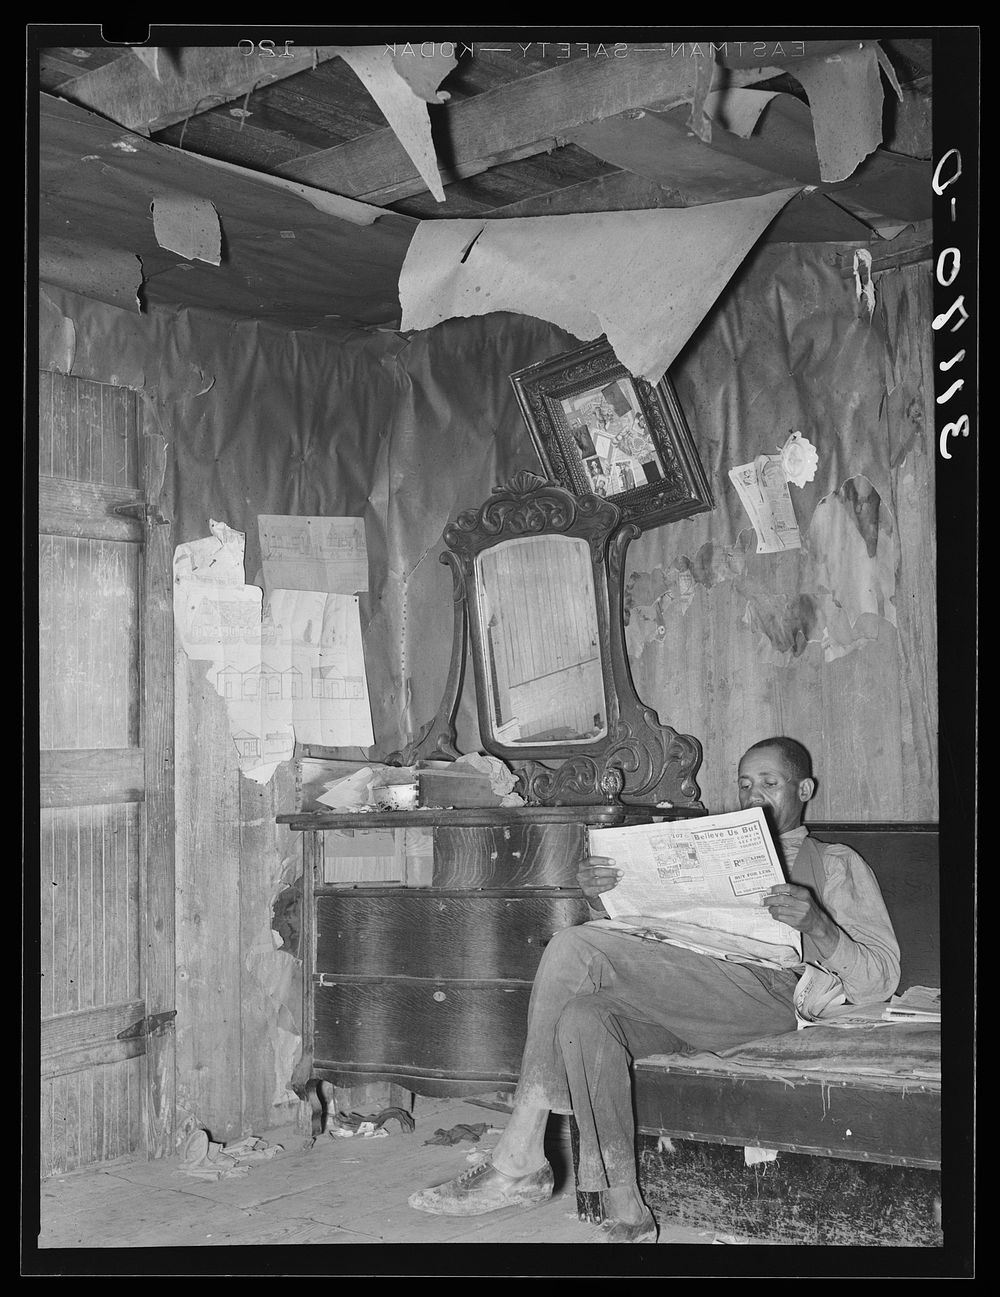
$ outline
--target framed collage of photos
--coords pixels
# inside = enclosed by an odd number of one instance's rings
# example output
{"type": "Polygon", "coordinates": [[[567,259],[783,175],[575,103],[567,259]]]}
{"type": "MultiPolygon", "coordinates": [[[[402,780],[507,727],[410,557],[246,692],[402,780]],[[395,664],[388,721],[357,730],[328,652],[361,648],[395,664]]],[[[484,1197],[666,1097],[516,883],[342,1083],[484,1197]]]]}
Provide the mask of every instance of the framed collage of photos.
{"type": "Polygon", "coordinates": [[[713,508],[711,491],[676,394],[667,375],[655,386],[630,374],[604,338],[511,374],[511,381],[542,466],[550,479],[579,494],[588,492],[607,498],[622,509],[624,518],[646,529],[713,508]]]}

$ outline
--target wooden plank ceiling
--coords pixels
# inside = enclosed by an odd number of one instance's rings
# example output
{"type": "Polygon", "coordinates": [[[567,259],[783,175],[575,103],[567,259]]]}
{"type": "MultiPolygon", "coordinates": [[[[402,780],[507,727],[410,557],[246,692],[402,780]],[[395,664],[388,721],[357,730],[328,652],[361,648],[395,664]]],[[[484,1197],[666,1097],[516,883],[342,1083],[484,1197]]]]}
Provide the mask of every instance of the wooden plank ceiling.
{"type": "MultiPolygon", "coordinates": [[[[622,170],[573,144],[560,143],[546,128],[558,117],[557,97],[568,129],[574,110],[563,102],[575,93],[589,102],[589,120],[606,115],[600,88],[614,76],[621,76],[629,60],[597,60],[574,47],[557,62],[536,44],[523,54],[515,45],[510,52],[495,47],[464,54],[440,87],[450,96],[446,103],[429,106],[443,178],[471,160],[451,157],[451,141],[469,134],[453,127],[480,111],[493,143],[491,155],[478,160],[479,174],[453,178],[445,186],[446,203],[441,205],[424,189],[400,196],[359,193],[351,195],[418,218],[521,215],[555,211],[609,210],[624,205],[616,195],[627,196],[628,206],[685,205],[659,185],[642,192],[622,182],[622,170]],[[534,129],[521,119],[534,117],[534,129]]],[[[153,133],[152,138],[206,156],[344,193],[329,182],[339,147],[356,167],[385,145],[386,120],[351,68],[340,58],[328,57],[325,61],[222,102],[209,93],[181,121],[153,133]]],[[[892,95],[887,95],[887,147],[895,153],[893,134],[907,134],[900,152],[925,159],[930,153],[929,88],[931,57],[929,40],[882,41],[906,95],[905,123],[892,95]]],[[[114,63],[130,75],[137,62],[129,50],[52,48],[40,54],[40,88],[72,100],[87,78],[114,63]]],[[[778,89],[804,100],[803,90],[793,78],[786,74],[752,80],[757,88],[778,89]]],[[[267,60],[269,74],[281,65],[284,60],[267,60]]],[[[646,106],[658,107],[652,94],[646,106]]]]}
{"type": "MultiPolygon", "coordinates": [[[[189,102],[153,112],[145,130],[141,121],[131,128],[192,155],[224,162],[372,204],[411,219],[494,218],[696,205],[753,192],[753,175],[762,177],[758,192],[798,183],[814,187],[791,202],[767,234],[774,241],[877,241],[880,221],[918,224],[929,217],[931,132],[931,41],[881,41],[903,91],[902,102],[886,86],[883,146],[840,184],[820,184],[805,94],[795,78],[776,66],[732,67],[729,82],[784,92],[782,112],[768,110],[749,141],[717,129],[705,145],[688,129],[690,86],[671,91],[671,69],[648,47],[634,47],[628,59],[598,59],[574,45],[558,61],[536,44],[524,51],[508,42],[464,52],[441,84],[448,101],[428,106],[446,202],[440,203],[429,193],[371,96],[335,47],[319,47],[313,60],[243,59],[220,69],[206,62],[200,80],[192,74],[189,102]],[[656,129],[674,140],[679,170],[627,166],[598,157],[590,124],[641,117],[649,111],[656,129]],[[265,61],[269,80],[251,78],[265,61]]],[[[39,52],[39,89],[124,123],[103,105],[118,101],[139,113],[131,87],[147,72],[130,49],[48,47],[39,52]]]]}

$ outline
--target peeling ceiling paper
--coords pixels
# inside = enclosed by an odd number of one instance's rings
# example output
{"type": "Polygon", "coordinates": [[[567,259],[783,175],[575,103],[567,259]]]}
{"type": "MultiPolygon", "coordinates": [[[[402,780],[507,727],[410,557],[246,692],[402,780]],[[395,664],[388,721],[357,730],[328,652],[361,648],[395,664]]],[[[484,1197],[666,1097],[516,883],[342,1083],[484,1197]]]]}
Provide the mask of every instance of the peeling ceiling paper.
{"type": "Polygon", "coordinates": [[[447,56],[437,51],[425,57],[418,46],[412,49],[407,47],[393,55],[393,65],[398,73],[420,98],[432,103],[446,102],[450,97],[449,92],[437,90],[441,81],[458,64],[455,55],[447,56]]]}
{"type": "Polygon", "coordinates": [[[711,92],[705,97],[704,112],[724,129],[744,139],[749,138],[757,124],[764,110],[778,92],[774,91],[758,91],[750,89],[736,88],[711,92]]]}
{"type": "Polygon", "coordinates": [[[821,177],[824,182],[836,182],[848,178],[866,157],[878,147],[882,139],[883,94],[880,75],[878,52],[874,45],[865,45],[855,49],[848,49],[821,59],[802,61],[789,70],[806,92],[812,112],[821,177]]]}
{"type": "Polygon", "coordinates": [[[420,223],[408,250],[400,279],[403,330],[427,329],[449,318],[511,311],[550,321],[585,341],[606,334],[618,358],[635,375],[657,384],[765,227],[798,190],[789,190],[692,209],[670,209],[492,220],[433,220],[420,223]]]}
{"type": "Polygon", "coordinates": [[[159,47],[142,48],[132,47],[130,51],[147,69],[157,81],[161,80],[159,68],[159,47]]]}
{"type": "Polygon", "coordinates": [[[217,266],[221,264],[221,227],[217,211],[210,200],[186,195],[157,196],[152,205],[154,234],[159,245],[190,260],[198,260],[217,266]]]}
{"type": "Polygon", "coordinates": [[[139,292],[143,282],[142,264],[138,256],[129,252],[82,244],[76,241],[44,237],[39,244],[39,279],[44,283],[51,283],[88,297],[123,309],[141,311],[139,292]]]}
{"type": "Polygon", "coordinates": [[[337,51],[355,72],[380,109],[430,191],[438,202],[445,201],[435,153],[426,101],[397,70],[384,46],[359,46],[355,47],[338,47],[337,51]]]}

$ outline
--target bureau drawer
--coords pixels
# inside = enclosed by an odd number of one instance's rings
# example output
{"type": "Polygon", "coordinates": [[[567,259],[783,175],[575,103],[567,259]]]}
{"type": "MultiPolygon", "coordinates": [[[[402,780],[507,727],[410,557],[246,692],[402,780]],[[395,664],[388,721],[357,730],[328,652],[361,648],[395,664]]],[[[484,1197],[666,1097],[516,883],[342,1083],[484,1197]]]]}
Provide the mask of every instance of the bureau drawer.
{"type": "Polygon", "coordinates": [[[587,920],[591,915],[580,893],[557,892],[511,895],[400,889],[375,891],[358,889],[316,895],[316,974],[479,980],[510,979],[531,982],[543,949],[556,931],[587,920]]]}
{"type": "Polygon", "coordinates": [[[504,826],[472,827],[436,826],[433,831],[433,883],[434,887],[477,888],[506,888],[525,887],[576,888],[578,867],[585,853],[585,827],[580,824],[521,824],[504,826]]]}
{"type": "Polygon", "coordinates": [[[444,1076],[474,1080],[512,1081],[517,1078],[525,1037],[530,984],[458,985],[442,981],[373,981],[369,983],[342,982],[335,985],[317,985],[314,990],[314,1071],[348,1075],[356,1071],[396,1077],[400,1079],[444,1076]]]}

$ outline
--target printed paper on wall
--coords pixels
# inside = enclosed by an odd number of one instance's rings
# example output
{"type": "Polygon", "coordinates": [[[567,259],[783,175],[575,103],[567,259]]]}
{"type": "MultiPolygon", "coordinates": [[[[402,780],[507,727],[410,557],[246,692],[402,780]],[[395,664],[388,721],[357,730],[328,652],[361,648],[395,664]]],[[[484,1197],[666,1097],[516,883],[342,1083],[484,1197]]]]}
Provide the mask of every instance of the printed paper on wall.
{"type": "Polygon", "coordinates": [[[258,515],[258,524],[265,585],[269,591],[284,590],[322,591],[349,595],[368,590],[368,562],[364,521],[362,517],[316,517],[281,515],[258,515]]]}

